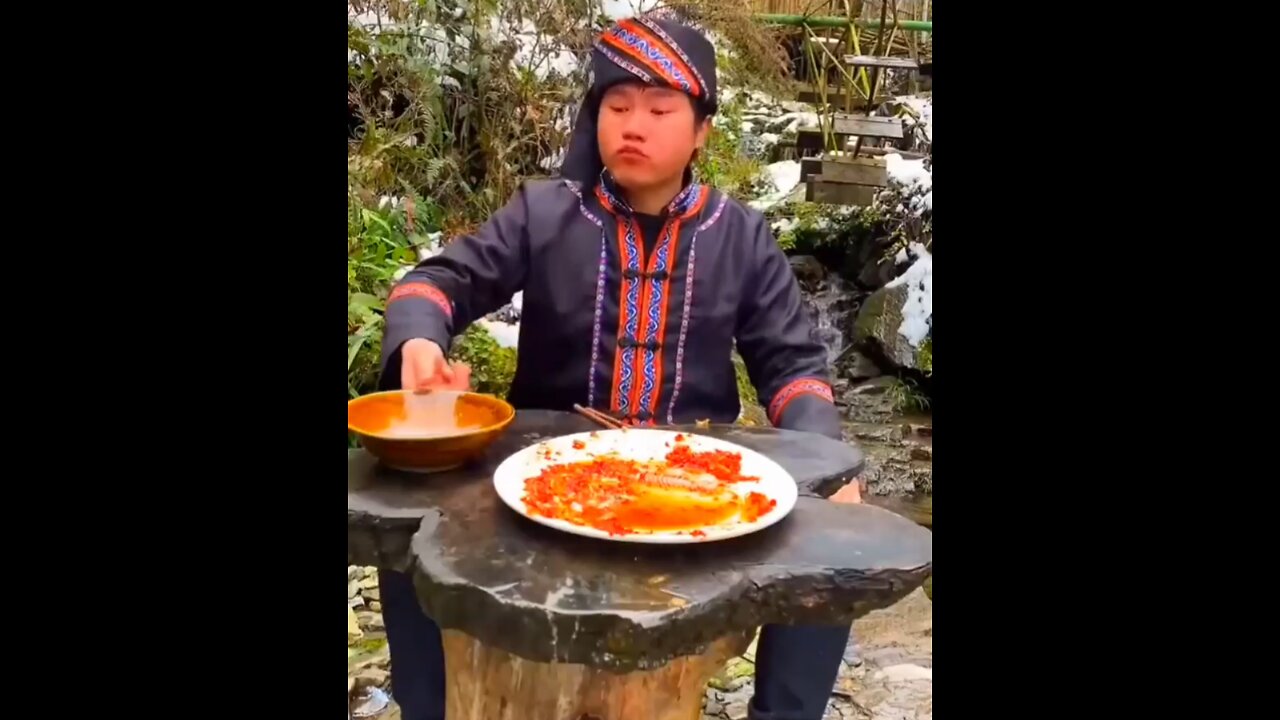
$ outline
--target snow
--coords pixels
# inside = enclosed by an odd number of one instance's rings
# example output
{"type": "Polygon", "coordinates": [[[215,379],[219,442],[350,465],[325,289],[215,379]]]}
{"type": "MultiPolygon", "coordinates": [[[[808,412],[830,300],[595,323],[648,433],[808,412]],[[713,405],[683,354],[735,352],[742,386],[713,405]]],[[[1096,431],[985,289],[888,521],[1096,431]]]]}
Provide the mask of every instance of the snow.
{"type": "Polygon", "coordinates": [[[750,202],[750,206],[758,210],[765,210],[787,199],[801,182],[801,169],[799,161],[789,160],[770,164],[765,169],[766,173],[774,187],[775,191],[750,202]]]}
{"type": "Polygon", "coordinates": [[[491,334],[498,345],[502,347],[514,348],[518,345],[519,323],[507,323],[485,319],[481,319],[476,322],[491,334]]]}
{"type": "Polygon", "coordinates": [[[908,107],[919,116],[920,120],[924,127],[924,130],[930,142],[932,141],[932,103],[931,98],[925,98],[914,96],[903,96],[895,98],[896,101],[908,107]]]}
{"type": "Polygon", "coordinates": [[[907,297],[902,309],[902,321],[898,329],[898,334],[908,341],[914,349],[919,347],[929,333],[932,311],[932,256],[921,243],[912,243],[909,249],[911,255],[917,259],[903,274],[886,284],[887,289],[907,285],[907,297]]]}
{"type": "Polygon", "coordinates": [[[603,14],[610,19],[616,20],[634,16],[654,8],[659,4],[659,0],[601,0],[600,5],[603,14]]]}
{"type": "Polygon", "coordinates": [[[518,30],[510,26],[505,26],[495,17],[490,21],[492,33],[514,39],[517,48],[512,61],[516,66],[529,69],[540,79],[545,79],[553,72],[566,77],[571,75],[579,69],[580,65],[578,56],[551,38],[545,37],[539,38],[537,28],[531,20],[525,20],[518,30]]]}
{"type": "Polygon", "coordinates": [[[925,168],[923,159],[909,160],[904,159],[900,154],[893,153],[886,156],[886,169],[890,179],[902,185],[909,190],[918,190],[922,192],[927,192],[931,190],[932,182],[931,172],[925,168]]]}
{"type": "Polygon", "coordinates": [[[925,168],[923,159],[915,160],[906,160],[899,154],[894,153],[886,156],[886,169],[891,181],[902,186],[908,195],[913,196],[910,202],[913,210],[918,214],[926,210],[932,211],[932,178],[931,171],[925,168]]]}

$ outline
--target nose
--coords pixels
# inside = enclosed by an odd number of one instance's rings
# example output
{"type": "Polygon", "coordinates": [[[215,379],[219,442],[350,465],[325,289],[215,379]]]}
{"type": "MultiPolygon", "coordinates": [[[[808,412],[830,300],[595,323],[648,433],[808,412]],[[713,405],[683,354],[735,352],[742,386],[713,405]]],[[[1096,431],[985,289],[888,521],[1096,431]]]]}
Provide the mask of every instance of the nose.
{"type": "Polygon", "coordinates": [[[645,125],[645,120],[640,112],[632,112],[626,114],[622,129],[623,139],[630,142],[642,142],[645,140],[647,129],[645,125]]]}

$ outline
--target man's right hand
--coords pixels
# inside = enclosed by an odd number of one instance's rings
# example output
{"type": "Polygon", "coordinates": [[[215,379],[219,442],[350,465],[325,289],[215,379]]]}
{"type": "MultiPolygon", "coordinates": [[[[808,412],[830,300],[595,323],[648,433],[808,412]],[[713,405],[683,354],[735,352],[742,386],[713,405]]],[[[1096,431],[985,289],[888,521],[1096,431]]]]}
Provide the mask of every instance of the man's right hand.
{"type": "Polygon", "coordinates": [[[401,389],[418,391],[445,388],[451,388],[460,378],[469,385],[469,377],[459,378],[447,360],[440,346],[434,342],[420,338],[414,338],[404,343],[401,350],[401,389]]]}

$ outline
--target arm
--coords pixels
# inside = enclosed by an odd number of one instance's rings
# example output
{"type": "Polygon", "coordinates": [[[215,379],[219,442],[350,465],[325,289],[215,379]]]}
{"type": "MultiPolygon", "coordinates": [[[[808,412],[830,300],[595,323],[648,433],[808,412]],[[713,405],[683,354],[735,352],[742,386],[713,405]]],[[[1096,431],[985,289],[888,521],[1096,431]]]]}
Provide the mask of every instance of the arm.
{"type": "Polygon", "coordinates": [[[437,255],[423,261],[396,284],[387,301],[382,349],[382,387],[390,387],[399,381],[400,349],[409,339],[422,338],[435,342],[447,354],[452,338],[464,331],[469,324],[502,306],[524,285],[528,256],[526,226],[529,213],[526,191],[522,188],[474,234],[454,239],[437,255]]]}
{"type": "Polygon", "coordinates": [[[828,372],[827,351],[815,338],[801,302],[800,290],[789,263],[761,217],[757,216],[751,239],[754,275],[745,286],[748,291],[740,308],[736,338],[750,378],[768,412],[770,422],[776,427],[819,433],[838,440],[842,438],[839,414],[834,405],[828,372]]]}

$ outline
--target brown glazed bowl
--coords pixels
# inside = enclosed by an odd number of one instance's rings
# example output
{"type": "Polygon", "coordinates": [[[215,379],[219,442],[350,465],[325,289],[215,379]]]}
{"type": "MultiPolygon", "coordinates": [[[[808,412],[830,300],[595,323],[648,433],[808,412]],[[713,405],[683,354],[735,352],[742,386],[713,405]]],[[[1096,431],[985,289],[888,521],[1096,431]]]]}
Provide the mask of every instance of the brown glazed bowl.
{"type": "Polygon", "coordinates": [[[348,401],[348,429],[359,437],[362,446],[385,465],[394,469],[412,472],[435,472],[455,468],[478,456],[503,433],[515,416],[515,409],[502,399],[486,394],[445,390],[423,392],[393,391],[373,393],[348,401]]]}

